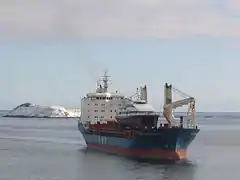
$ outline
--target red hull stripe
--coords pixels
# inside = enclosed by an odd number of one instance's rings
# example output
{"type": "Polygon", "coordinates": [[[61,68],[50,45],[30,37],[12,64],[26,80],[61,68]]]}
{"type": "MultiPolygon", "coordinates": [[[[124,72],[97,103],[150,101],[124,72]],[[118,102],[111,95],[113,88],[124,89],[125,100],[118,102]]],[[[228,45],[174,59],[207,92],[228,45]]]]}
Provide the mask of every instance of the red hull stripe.
{"type": "Polygon", "coordinates": [[[91,148],[100,150],[116,154],[126,156],[137,158],[150,159],[166,159],[177,160],[186,159],[187,155],[187,151],[185,150],[180,150],[176,151],[172,150],[151,149],[134,149],[129,148],[129,149],[118,147],[111,146],[95,143],[88,143],[88,147],[91,148]]]}

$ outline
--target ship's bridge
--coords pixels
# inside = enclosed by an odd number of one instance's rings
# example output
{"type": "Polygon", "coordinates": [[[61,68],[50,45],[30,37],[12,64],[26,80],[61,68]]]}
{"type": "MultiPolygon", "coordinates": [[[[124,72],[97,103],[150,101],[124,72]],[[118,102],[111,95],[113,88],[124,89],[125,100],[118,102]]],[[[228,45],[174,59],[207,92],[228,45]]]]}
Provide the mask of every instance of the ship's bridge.
{"type": "Polygon", "coordinates": [[[106,92],[104,93],[89,93],[87,94],[87,98],[94,100],[104,100],[108,99],[106,100],[119,99],[124,99],[124,96],[118,93],[112,93],[106,92]]]}
{"type": "Polygon", "coordinates": [[[118,92],[112,92],[114,93],[108,92],[89,92],[91,93],[87,93],[85,97],[81,99],[81,110],[82,112],[81,117],[82,121],[89,121],[94,122],[110,120],[114,121],[115,119],[116,114],[117,110],[125,104],[126,104],[125,101],[129,102],[127,101],[123,95],[118,92]]]}

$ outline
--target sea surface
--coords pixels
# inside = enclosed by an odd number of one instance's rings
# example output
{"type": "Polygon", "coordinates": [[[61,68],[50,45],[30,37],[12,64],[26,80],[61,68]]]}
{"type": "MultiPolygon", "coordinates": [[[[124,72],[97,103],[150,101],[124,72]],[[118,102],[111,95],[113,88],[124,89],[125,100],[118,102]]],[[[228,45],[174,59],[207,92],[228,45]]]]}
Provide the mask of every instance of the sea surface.
{"type": "Polygon", "coordinates": [[[198,123],[201,130],[189,148],[187,162],[174,164],[156,164],[139,162],[118,156],[95,152],[83,151],[85,143],[77,128],[77,119],[34,119],[4,118],[0,117],[0,180],[137,180],[224,180],[239,179],[240,173],[240,169],[239,165],[240,159],[240,113],[200,113],[198,116],[198,123]]]}

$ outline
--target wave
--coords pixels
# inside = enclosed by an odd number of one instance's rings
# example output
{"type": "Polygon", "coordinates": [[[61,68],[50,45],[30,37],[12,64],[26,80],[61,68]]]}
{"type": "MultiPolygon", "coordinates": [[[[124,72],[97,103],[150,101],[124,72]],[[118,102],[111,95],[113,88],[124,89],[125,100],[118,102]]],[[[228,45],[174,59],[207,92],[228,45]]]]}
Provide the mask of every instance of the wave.
{"type": "Polygon", "coordinates": [[[0,139],[3,139],[15,141],[24,141],[40,143],[49,143],[66,144],[70,144],[84,146],[84,143],[82,138],[80,137],[77,138],[79,139],[74,140],[71,138],[72,139],[60,138],[62,139],[58,138],[48,138],[32,137],[27,137],[11,136],[0,136],[0,139]]]}

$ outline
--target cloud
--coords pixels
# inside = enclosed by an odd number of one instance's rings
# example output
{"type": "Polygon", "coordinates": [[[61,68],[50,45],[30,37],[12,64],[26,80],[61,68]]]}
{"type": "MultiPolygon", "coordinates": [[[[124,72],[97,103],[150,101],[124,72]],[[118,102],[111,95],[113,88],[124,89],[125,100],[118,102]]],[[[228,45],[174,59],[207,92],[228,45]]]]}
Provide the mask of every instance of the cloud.
{"type": "Polygon", "coordinates": [[[240,1],[238,0],[232,0],[228,1],[226,0],[226,5],[225,3],[226,7],[226,10],[227,8],[229,12],[233,15],[235,15],[240,16],[240,1]]]}
{"type": "Polygon", "coordinates": [[[228,0],[223,4],[224,8],[220,11],[217,4],[213,1],[209,0],[184,0],[180,1],[174,0],[122,0],[118,1],[108,0],[23,0],[2,0],[0,3],[0,39],[17,39],[48,38],[94,38],[98,37],[111,38],[137,38],[141,37],[160,38],[171,38],[195,35],[214,36],[226,36],[233,37],[240,36],[240,19],[225,13],[226,9],[234,9],[235,12],[240,12],[240,0],[228,0]]]}

